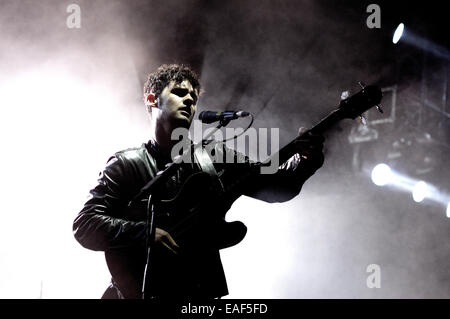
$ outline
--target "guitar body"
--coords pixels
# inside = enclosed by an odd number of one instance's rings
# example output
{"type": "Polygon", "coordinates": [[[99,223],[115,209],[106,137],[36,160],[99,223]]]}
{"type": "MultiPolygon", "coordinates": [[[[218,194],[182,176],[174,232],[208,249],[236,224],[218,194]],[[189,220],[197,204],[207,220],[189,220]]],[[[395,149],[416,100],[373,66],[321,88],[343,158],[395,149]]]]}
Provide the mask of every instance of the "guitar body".
{"type": "MultiPolygon", "coordinates": [[[[161,265],[172,265],[176,273],[185,275],[185,269],[177,269],[176,264],[185,265],[203,259],[197,253],[211,254],[221,249],[235,245],[243,239],[246,233],[246,226],[240,222],[226,222],[224,218],[230,204],[227,205],[223,199],[222,194],[216,191],[213,178],[206,173],[200,172],[190,175],[175,196],[171,198],[158,198],[154,205],[156,226],[168,232],[174,239],[180,247],[179,253],[175,255],[163,248],[155,246],[152,252],[151,270],[158,273],[161,265]]],[[[105,252],[105,256],[109,270],[114,281],[118,286],[125,298],[140,299],[147,254],[145,246],[130,246],[117,249],[112,249],[105,252]]],[[[140,204],[130,208],[129,215],[134,216],[146,214],[146,203],[140,202],[140,204]]],[[[165,285],[170,285],[171,280],[167,280],[165,285]]],[[[177,285],[176,281],[171,285],[177,285]]]]}

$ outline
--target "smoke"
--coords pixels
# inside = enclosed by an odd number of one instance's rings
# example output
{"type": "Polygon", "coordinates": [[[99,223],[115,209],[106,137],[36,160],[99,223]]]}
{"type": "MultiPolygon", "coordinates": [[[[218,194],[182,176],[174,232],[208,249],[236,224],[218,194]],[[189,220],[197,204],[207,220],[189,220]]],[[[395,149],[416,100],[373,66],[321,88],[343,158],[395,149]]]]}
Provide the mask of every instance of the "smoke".
{"type": "Polygon", "coordinates": [[[0,84],[2,116],[0,122],[1,146],[4,151],[1,162],[2,172],[2,241],[9,244],[1,247],[2,288],[0,295],[4,298],[36,298],[40,296],[40,282],[44,283],[42,298],[89,297],[100,296],[108,279],[100,254],[87,253],[77,247],[71,232],[73,218],[82,205],[101,168],[114,151],[142,142],[148,128],[140,100],[141,84],[133,63],[133,46],[123,32],[119,8],[111,3],[97,7],[81,1],[81,29],[69,29],[66,24],[68,4],[57,1],[3,1],[0,22],[3,34],[0,84]],[[82,270],[88,280],[84,282],[72,275],[89,263],[94,268],[82,270]],[[104,279],[96,286],[86,289],[91,277],[104,279]]]}
{"type": "MultiPolygon", "coordinates": [[[[412,92],[418,88],[418,79],[397,77],[394,64],[396,59],[388,30],[367,29],[365,5],[356,0],[345,5],[328,1],[206,1],[198,0],[176,1],[75,1],[81,7],[81,29],[69,29],[66,24],[68,1],[2,0],[0,14],[1,41],[0,64],[1,145],[5,153],[2,157],[2,226],[0,240],[13,244],[0,247],[0,297],[38,298],[43,281],[43,298],[98,298],[108,284],[109,276],[101,254],[80,248],[71,235],[71,225],[98,173],[110,155],[121,149],[139,145],[148,138],[148,123],[141,96],[144,77],[161,63],[189,63],[200,73],[204,92],[197,110],[243,109],[256,115],[255,128],[280,128],[281,146],[294,138],[300,126],[311,127],[338,105],[342,90],[358,91],[357,81],[387,85],[412,81],[399,100],[407,111],[412,92]],[[38,262],[29,270],[29,256],[38,262]]],[[[325,166],[306,183],[300,195],[287,203],[269,204],[243,197],[234,204],[226,219],[243,219],[249,229],[246,239],[238,246],[221,251],[232,298],[447,298],[449,277],[449,238],[448,223],[440,208],[432,204],[417,205],[408,194],[391,192],[374,186],[363,172],[354,172],[351,163],[353,149],[347,139],[351,123],[345,120],[327,133],[325,166]],[[377,263],[381,268],[381,288],[368,288],[366,267],[377,263]]],[[[381,3],[382,17],[394,15],[381,3]]],[[[442,166],[446,166],[444,154],[437,157],[442,166]]],[[[448,131],[448,121],[442,125],[448,131]]]]}

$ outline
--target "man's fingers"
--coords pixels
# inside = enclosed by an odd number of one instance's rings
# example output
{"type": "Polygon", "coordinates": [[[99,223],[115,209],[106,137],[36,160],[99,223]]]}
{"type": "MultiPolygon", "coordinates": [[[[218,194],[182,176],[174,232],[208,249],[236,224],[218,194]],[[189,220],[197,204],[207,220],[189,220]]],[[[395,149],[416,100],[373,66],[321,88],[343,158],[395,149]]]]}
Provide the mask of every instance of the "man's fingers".
{"type": "Polygon", "coordinates": [[[320,134],[314,134],[310,131],[304,127],[300,127],[299,131],[299,135],[296,139],[294,144],[297,149],[299,154],[302,158],[306,160],[307,165],[310,165],[312,162],[318,168],[322,166],[324,160],[323,151],[324,144],[325,138],[320,134]]]}
{"type": "Polygon", "coordinates": [[[168,249],[173,252],[176,253],[179,248],[178,244],[175,241],[170,234],[162,229],[156,227],[155,232],[155,241],[168,249]]]}
{"type": "Polygon", "coordinates": [[[308,129],[304,127],[300,127],[298,131],[298,135],[301,135],[308,131],[308,129]]]}
{"type": "Polygon", "coordinates": [[[300,155],[309,158],[319,158],[323,157],[323,153],[321,151],[311,150],[301,151],[300,155]]]}
{"type": "Polygon", "coordinates": [[[177,251],[175,250],[166,243],[162,241],[161,244],[170,251],[175,254],[177,254],[177,251]]]}
{"type": "Polygon", "coordinates": [[[176,249],[179,249],[179,246],[172,237],[169,233],[166,233],[165,237],[164,235],[165,242],[176,249]]]}
{"type": "Polygon", "coordinates": [[[324,145],[320,140],[314,142],[308,141],[304,141],[298,140],[294,142],[295,147],[299,149],[323,149],[324,145]]]}
{"type": "Polygon", "coordinates": [[[305,134],[307,135],[299,136],[296,138],[296,142],[297,141],[316,143],[322,143],[326,140],[325,139],[322,135],[320,135],[309,133],[305,134]]]}

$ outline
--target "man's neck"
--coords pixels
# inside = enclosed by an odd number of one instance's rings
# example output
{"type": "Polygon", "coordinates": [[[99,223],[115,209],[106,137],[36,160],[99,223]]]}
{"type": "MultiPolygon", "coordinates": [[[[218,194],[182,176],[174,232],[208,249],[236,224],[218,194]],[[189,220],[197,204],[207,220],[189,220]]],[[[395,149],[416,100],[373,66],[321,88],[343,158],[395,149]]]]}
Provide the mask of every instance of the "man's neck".
{"type": "Polygon", "coordinates": [[[170,155],[172,148],[174,144],[172,140],[166,136],[161,136],[161,133],[159,137],[157,134],[154,136],[154,140],[158,147],[159,151],[163,153],[165,155],[170,155]]]}
{"type": "Polygon", "coordinates": [[[152,123],[153,131],[152,138],[156,143],[158,146],[159,151],[163,153],[171,155],[170,154],[171,150],[175,142],[171,140],[171,138],[172,130],[167,126],[169,125],[161,125],[163,124],[155,121],[152,123]]]}

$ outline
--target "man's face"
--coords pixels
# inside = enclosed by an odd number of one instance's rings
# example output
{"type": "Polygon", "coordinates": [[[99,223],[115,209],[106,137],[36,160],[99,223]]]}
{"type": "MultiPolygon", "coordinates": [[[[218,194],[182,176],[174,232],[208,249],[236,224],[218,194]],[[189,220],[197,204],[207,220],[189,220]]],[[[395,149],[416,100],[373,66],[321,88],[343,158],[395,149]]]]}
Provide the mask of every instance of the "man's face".
{"type": "Polygon", "coordinates": [[[158,107],[160,111],[158,115],[158,121],[162,121],[164,126],[169,125],[171,129],[178,127],[189,127],[195,113],[198,99],[198,92],[187,79],[179,83],[172,81],[164,88],[159,97],[159,103],[158,107]]]}

